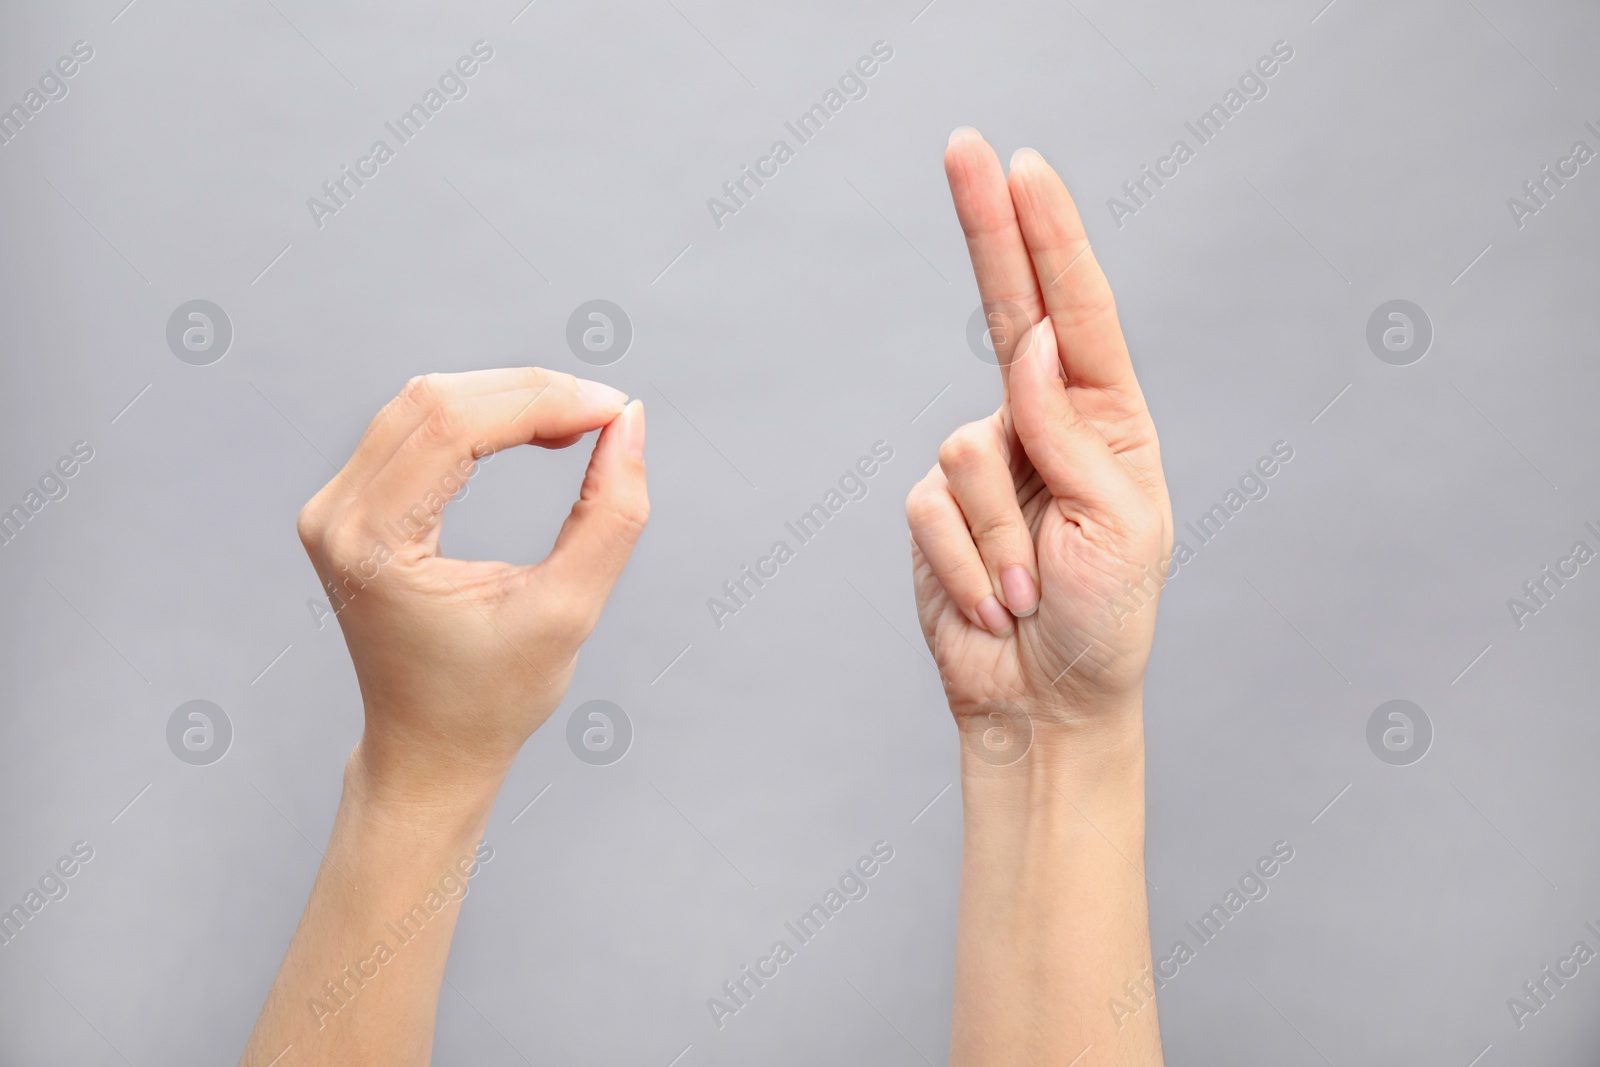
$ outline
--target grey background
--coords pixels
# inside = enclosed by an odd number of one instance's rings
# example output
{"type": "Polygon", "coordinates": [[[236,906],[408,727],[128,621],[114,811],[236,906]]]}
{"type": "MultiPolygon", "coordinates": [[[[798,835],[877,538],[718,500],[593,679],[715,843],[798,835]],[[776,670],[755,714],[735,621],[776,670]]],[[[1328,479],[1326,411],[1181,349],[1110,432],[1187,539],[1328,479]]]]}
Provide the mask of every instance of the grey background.
{"type": "MultiPolygon", "coordinates": [[[[1595,640],[1600,580],[1590,565],[1519,631],[1505,602],[1600,519],[1594,464],[1596,164],[1518,230],[1504,201],[1600,120],[1593,4],[1489,0],[1010,4],[750,5],[693,0],[318,4],[300,0],[8,4],[0,18],[0,100],[9,106],[79,38],[96,56],[0,155],[0,276],[6,361],[0,495],[7,508],[81,438],[97,455],[0,555],[6,731],[0,769],[0,902],[9,907],[78,839],[97,854],[0,957],[0,1060],[7,1064],[233,1063],[308,892],[358,726],[357,688],[337,629],[318,630],[305,603],[319,591],[292,522],[380,405],[414,373],[531,363],[592,375],[647,401],[654,517],[556,718],[528,744],[487,831],[497,855],[472,884],[440,1008],[439,1063],[707,1064],[939,1063],[946,1055],[960,825],[956,740],[914,622],[901,502],[950,429],[993,408],[997,377],[963,342],[976,294],[938,160],[951,127],[976,124],[1002,152],[1036,146],[1069,180],[1112,284],[1160,433],[1178,521],[1194,520],[1280,439],[1296,457],[1167,588],[1148,690],[1150,912],[1159,953],[1280,839],[1296,857],[1160,997],[1170,1063],[1567,1065],[1600,1051],[1600,974],[1590,965],[1519,1032],[1505,1002],[1600,920],[1595,640]],[[897,851],[873,886],[719,1033],[704,1003],[879,838],[897,851]],[[425,131],[319,231],[304,203],[480,38],[496,55],[425,131]],[[705,603],[880,438],[895,457],[827,529],[719,632],[705,603]],[[1279,39],[1296,55],[1227,129],[1120,230],[1104,204],[1279,39]],[[880,38],[896,50],[869,87],[719,231],[704,204],[880,38]],[[626,307],[637,336],[622,362],[589,370],[564,346],[567,314],[593,297],[626,307]],[[637,734],[620,763],[588,767],[564,745],[566,714],[590,698],[623,705],[637,734]],[[1393,368],[1365,347],[1368,313],[1394,297],[1426,308],[1437,334],[1425,360],[1393,368]],[[1366,748],[1368,714],[1393,697],[1422,705],[1437,735],[1420,764],[1389,767],[1366,748]],[[186,366],[165,347],[167,315],[195,297],[226,308],[236,339],[215,366],[186,366]],[[220,763],[189,767],[165,747],[167,716],[196,697],[225,707],[236,735],[220,763]]],[[[452,553],[530,561],[545,551],[578,485],[587,449],[500,456],[448,517],[452,553]]]]}

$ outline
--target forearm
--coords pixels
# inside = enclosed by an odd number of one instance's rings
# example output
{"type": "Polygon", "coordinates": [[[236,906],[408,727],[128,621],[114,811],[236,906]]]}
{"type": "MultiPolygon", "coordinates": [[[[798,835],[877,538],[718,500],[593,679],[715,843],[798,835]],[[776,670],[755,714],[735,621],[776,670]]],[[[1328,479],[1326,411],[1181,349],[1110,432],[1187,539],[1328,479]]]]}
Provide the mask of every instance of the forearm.
{"type": "Polygon", "coordinates": [[[951,1062],[956,1067],[1158,1065],[1162,1062],[1155,1006],[1141,989],[1142,1009],[1119,1018],[1108,1006],[1112,996],[1127,1003],[1126,979],[1139,988],[1150,962],[1144,867],[1143,743],[1136,711],[1128,728],[1113,736],[1072,737],[1036,735],[1027,754],[1010,766],[994,766],[976,755],[970,732],[962,744],[965,836],[958,932],[951,1062]]]}
{"type": "Polygon", "coordinates": [[[246,1067],[266,1067],[292,1045],[282,1064],[382,1065],[391,1067],[429,1063],[439,990],[462,896],[482,859],[477,853],[499,780],[439,800],[392,795],[379,788],[358,749],[346,768],[344,790],[329,844],[306,908],[240,1064],[246,1067]]]}

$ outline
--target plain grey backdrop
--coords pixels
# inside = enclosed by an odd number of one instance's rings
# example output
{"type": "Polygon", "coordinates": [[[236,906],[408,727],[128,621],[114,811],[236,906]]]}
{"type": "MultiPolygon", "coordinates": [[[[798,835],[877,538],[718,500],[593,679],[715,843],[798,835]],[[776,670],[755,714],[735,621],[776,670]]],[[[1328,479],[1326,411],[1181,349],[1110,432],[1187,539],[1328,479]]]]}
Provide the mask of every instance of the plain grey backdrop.
{"type": "MultiPolygon", "coordinates": [[[[439,1010],[438,1063],[700,1065],[942,1062],[946,1056],[960,835],[957,741],[914,620],[902,499],[952,428],[993,410],[998,376],[966,343],[977,296],[939,162],[951,128],[977,125],[1002,154],[1037,147],[1067,178],[1109,278],[1162,441],[1180,536],[1280,441],[1294,456],[1170,582],[1147,688],[1150,908],[1158,957],[1280,840],[1295,857],[1160,994],[1169,1063],[1561,1065],[1600,1053],[1600,967],[1584,966],[1520,1024],[1510,999],[1600,926],[1597,664],[1600,566],[1544,579],[1600,521],[1594,410],[1599,164],[1572,163],[1575,142],[1600,150],[1599,12],[1575,0],[1358,0],[754,5],[711,0],[379,2],[98,0],[6,5],[0,19],[0,106],[25,109],[0,151],[1,506],[29,514],[0,550],[5,738],[0,757],[0,908],[16,905],[79,840],[95,854],[0,952],[0,1063],[234,1063],[299,915],[331,822],[360,704],[340,633],[308,607],[321,593],[294,534],[295,511],[333,473],[379,406],[416,373],[532,363],[596,377],[646,400],[653,518],[556,715],[526,746],[487,831],[496,856],[472,881],[439,1010]],[[879,839],[896,853],[853,904],[720,1030],[705,1003],[879,839]],[[894,450],[869,487],[720,629],[706,604],[880,440],[894,450]],[[307,205],[479,41],[494,51],[466,87],[319,227],[307,205]],[[1279,41],[1294,55],[1131,216],[1107,204],[1160,158],[1279,41]],[[633,722],[632,749],[607,767],[579,761],[562,732],[573,708],[613,700],[633,722]],[[567,347],[568,316],[593,298],[624,308],[635,335],[623,359],[590,368],[567,347]],[[168,748],[168,717],[196,698],[222,707],[234,734],[222,760],[191,766],[168,748]],[[220,361],[191,366],[168,347],[168,317],[195,298],[223,308],[234,336],[220,361]],[[1368,317],[1397,298],[1420,306],[1434,333],[1423,359],[1397,367],[1368,346],[1368,317]],[[1387,763],[1367,741],[1373,710],[1398,698],[1422,708],[1434,735],[1420,762],[1387,763]],[[807,144],[785,130],[881,40],[894,54],[807,144]],[[783,139],[795,154],[721,226],[706,202],[783,139]],[[94,453],[35,514],[27,495],[80,440],[94,453]],[[35,114],[26,96],[80,40],[94,52],[35,114]]],[[[580,480],[588,443],[499,456],[448,514],[444,545],[452,554],[530,561],[544,554],[580,480]]]]}

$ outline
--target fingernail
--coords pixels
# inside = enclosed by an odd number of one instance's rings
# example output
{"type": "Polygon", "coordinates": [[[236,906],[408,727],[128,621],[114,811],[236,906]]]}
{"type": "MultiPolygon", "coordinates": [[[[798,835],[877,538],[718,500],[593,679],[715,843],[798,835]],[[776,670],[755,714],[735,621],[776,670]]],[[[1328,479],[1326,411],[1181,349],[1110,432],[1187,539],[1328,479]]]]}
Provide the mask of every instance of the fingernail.
{"type": "Polygon", "coordinates": [[[1014,565],[1002,569],[999,576],[1001,588],[1011,612],[1014,616],[1025,617],[1033,614],[1038,605],[1038,592],[1036,584],[1030,573],[1021,565],[1014,565]]]}
{"type": "Polygon", "coordinates": [[[950,135],[947,143],[953,143],[959,138],[969,135],[981,136],[974,127],[963,125],[954,129],[950,135]]]}
{"type": "Polygon", "coordinates": [[[1030,162],[1036,159],[1042,159],[1039,153],[1035,150],[1029,147],[1024,147],[1016,150],[1011,158],[1009,165],[1010,169],[1014,169],[1024,162],[1030,162]]]}
{"type": "Polygon", "coordinates": [[[1011,616],[992,593],[977,606],[976,612],[985,627],[998,637],[1008,636],[1012,630],[1011,616]]]}
{"type": "Polygon", "coordinates": [[[605,384],[581,378],[577,380],[580,397],[587,403],[596,407],[622,409],[627,402],[627,395],[605,384]]]}
{"type": "Polygon", "coordinates": [[[645,440],[645,422],[642,401],[634,400],[625,407],[621,416],[623,444],[626,451],[635,460],[643,460],[645,440]]]}

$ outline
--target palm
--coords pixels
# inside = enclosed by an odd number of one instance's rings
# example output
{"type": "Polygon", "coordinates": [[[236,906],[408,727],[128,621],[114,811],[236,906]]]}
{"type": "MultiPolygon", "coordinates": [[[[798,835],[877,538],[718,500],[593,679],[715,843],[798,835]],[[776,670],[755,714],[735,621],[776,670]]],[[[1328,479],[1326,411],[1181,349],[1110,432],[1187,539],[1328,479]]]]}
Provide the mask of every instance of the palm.
{"type": "MultiPolygon", "coordinates": [[[[1165,553],[1170,517],[1129,542],[1094,538],[1073,518],[1074,502],[1056,500],[1018,442],[1006,405],[986,422],[1008,440],[1017,503],[1036,550],[1042,596],[1036,614],[1019,620],[1013,634],[1000,638],[969,620],[938,578],[919,547],[913,546],[914,581],[919,619],[953,707],[959,713],[995,701],[1039,707],[1077,707],[1090,692],[1120,691],[1136,683],[1143,672],[1154,613],[1139,610],[1144,597],[1124,591],[1123,582],[1136,585],[1165,553]]],[[[1085,413],[1137,481],[1143,483],[1156,513],[1168,515],[1152,423],[1141,405],[1133,413],[1103,391],[1076,386],[1065,391],[1074,406],[1085,413]]]]}

